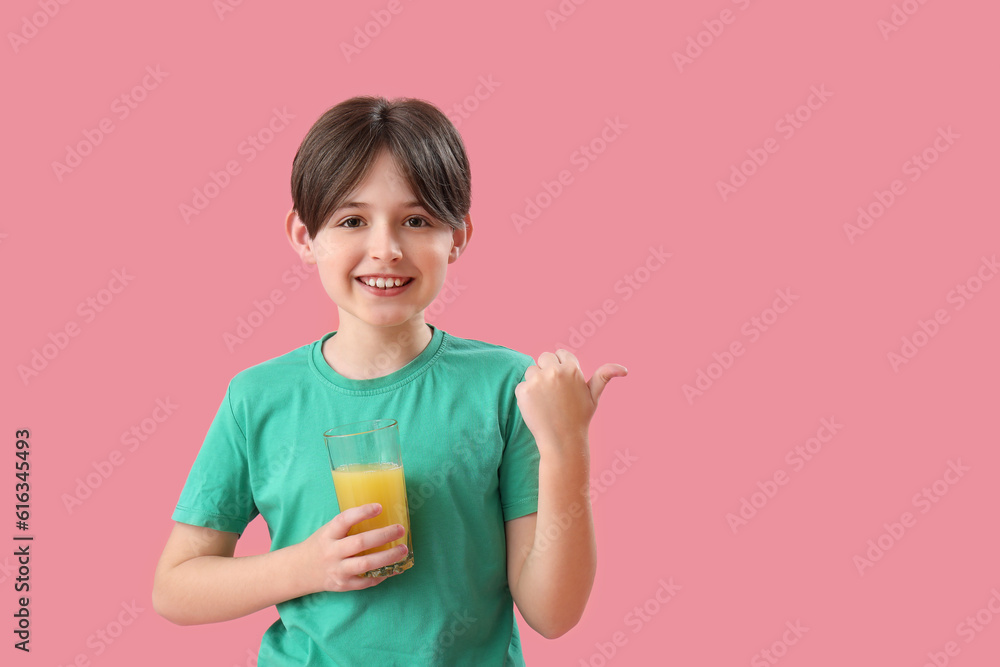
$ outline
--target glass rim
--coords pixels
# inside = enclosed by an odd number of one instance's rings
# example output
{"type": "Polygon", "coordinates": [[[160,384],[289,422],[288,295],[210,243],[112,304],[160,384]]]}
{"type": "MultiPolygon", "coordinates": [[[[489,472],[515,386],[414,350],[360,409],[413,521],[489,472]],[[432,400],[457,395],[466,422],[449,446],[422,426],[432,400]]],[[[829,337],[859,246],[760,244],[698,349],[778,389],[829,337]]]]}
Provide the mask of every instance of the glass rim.
{"type": "Polygon", "coordinates": [[[338,426],[329,429],[324,432],[324,438],[337,438],[354,436],[379,431],[396,426],[399,423],[394,419],[375,419],[360,421],[338,426]]]}

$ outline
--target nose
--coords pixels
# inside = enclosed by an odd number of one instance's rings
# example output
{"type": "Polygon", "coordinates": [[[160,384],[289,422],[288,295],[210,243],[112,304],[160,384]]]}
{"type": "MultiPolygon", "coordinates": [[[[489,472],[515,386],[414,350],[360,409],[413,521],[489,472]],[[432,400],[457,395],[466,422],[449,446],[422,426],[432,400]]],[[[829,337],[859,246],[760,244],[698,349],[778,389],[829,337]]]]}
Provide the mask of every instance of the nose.
{"type": "Polygon", "coordinates": [[[371,233],[369,237],[369,254],[372,259],[388,262],[398,260],[402,255],[401,248],[395,227],[387,222],[380,222],[373,225],[371,233]]]}

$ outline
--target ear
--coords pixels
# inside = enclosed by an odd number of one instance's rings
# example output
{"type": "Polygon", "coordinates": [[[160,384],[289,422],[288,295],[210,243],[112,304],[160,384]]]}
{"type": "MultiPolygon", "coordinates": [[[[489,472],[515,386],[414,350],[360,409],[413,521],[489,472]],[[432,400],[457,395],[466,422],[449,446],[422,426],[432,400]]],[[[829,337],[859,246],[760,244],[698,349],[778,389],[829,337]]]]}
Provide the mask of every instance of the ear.
{"type": "Polygon", "coordinates": [[[472,236],[473,230],[473,225],[471,219],[471,215],[467,214],[464,219],[465,225],[464,229],[456,229],[453,233],[453,246],[449,255],[448,262],[452,263],[457,260],[459,256],[464,250],[472,236]]]}
{"type": "Polygon", "coordinates": [[[293,248],[303,261],[308,264],[316,264],[316,258],[313,249],[313,241],[309,237],[308,230],[293,208],[288,214],[286,218],[285,228],[286,234],[293,248]]]}

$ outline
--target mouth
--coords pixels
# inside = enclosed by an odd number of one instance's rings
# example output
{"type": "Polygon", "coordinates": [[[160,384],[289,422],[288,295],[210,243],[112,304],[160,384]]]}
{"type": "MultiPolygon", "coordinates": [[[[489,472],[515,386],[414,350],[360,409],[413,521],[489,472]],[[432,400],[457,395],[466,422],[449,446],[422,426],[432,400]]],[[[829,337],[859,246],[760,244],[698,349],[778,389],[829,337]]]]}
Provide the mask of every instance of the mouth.
{"type": "Polygon", "coordinates": [[[366,287],[382,290],[390,290],[408,285],[413,279],[409,277],[395,276],[373,276],[360,276],[355,279],[366,287]]]}
{"type": "Polygon", "coordinates": [[[407,291],[414,278],[403,276],[384,275],[369,275],[359,276],[355,279],[360,285],[360,289],[372,296],[377,297],[391,297],[402,294],[407,291]]]}

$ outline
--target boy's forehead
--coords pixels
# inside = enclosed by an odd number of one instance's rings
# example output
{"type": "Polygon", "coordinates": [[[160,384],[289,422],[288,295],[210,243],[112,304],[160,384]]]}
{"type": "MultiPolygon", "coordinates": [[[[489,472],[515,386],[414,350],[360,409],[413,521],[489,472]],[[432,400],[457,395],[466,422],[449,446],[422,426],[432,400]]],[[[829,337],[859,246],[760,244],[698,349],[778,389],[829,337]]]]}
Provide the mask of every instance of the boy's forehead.
{"type": "Polygon", "coordinates": [[[410,189],[410,185],[405,176],[405,171],[402,166],[392,153],[387,150],[383,150],[378,157],[371,170],[370,176],[376,172],[378,172],[395,186],[410,189]]]}
{"type": "MultiPolygon", "coordinates": [[[[346,209],[368,209],[372,207],[372,204],[368,202],[352,200],[345,203],[337,209],[339,210],[346,209]]],[[[399,204],[403,208],[423,208],[423,205],[418,201],[412,200],[399,204]]]]}
{"type": "Polygon", "coordinates": [[[408,200],[401,205],[407,207],[421,207],[414,190],[397,161],[390,151],[384,149],[357,186],[347,197],[347,202],[338,208],[364,208],[372,202],[367,202],[363,191],[370,187],[378,187],[386,184],[390,189],[399,191],[408,200]]]}

